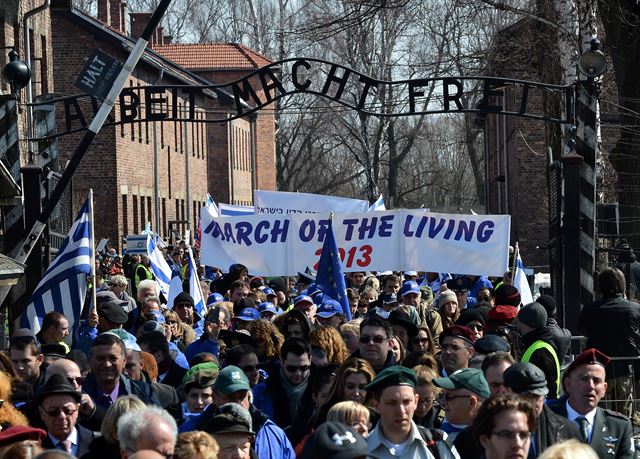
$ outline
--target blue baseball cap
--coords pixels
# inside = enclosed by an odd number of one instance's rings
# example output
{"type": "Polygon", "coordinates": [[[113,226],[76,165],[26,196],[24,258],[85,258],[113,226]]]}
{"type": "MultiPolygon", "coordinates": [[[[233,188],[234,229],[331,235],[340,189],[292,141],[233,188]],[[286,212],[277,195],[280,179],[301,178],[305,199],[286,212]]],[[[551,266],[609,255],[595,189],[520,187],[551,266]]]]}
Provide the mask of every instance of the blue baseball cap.
{"type": "Polygon", "coordinates": [[[240,315],[236,317],[236,319],[244,321],[253,321],[261,318],[259,311],[253,308],[246,308],[242,310],[241,309],[240,315]]]}
{"type": "Polygon", "coordinates": [[[314,302],[312,298],[310,296],[306,295],[298,295],[294,300],[294,306],[296,306],[301,303],[303,302],[307,302],[311,304],[314,304],[314,302]]]}
{"type": "Polygon", "coordinates": [[[333,316],[337,314],[342,314],[343,312],[342,307],[338,301],[331,299],[325,299],[322,303],[317,310],[316,315],[324,318],[328,318],[333,316]]]}
{"type": "Polygon", "coordinates": [[[305,294],[312,297],[316,294],[322,291],[321,290],[314,282],[307,287],[305,294]]]}
{"type": "Polygon", "coordinates": [[[401,294],[404,296],[408,294],[413,293],[420,294],[420,289],[418,284],[414,281],[405,281],[402,286],[401,294]]]}
{"type": "Polygon", "coordinates": [[[224,301],[224,297],[219,293],[215,292],[209,295],[207,299],[207,306],[221,301],[224,301]]]}
{"type": "Polygon", "coordinates": [[[162,312],[155,310],[148,312],[154,317],[155,321],[161,324],[164,324],[165,322],[165,318],[162,312]]]}
{"type": "Polygon", "coordinates": [[[261,314],[265,312],[269,312],[274,314],[278,314],[277,308],[275,306],[272,302],[263,302],[259,304],[258,309],[259,313],[261,314]]]}
{"type": "Polygon", "coordinates": [[[320,305],[323,303],[323,300],[325,296],[323,292],[321,291],[319,291],[313,295],[312,296],[314,303],[319,306],[320,305]]]}
{"type": "Polygon", "coordinates": [[[275,291],[271,288],[267,287],[263,289],[263,293],[267,296],[272,295],[277,295],[275,291]]]}

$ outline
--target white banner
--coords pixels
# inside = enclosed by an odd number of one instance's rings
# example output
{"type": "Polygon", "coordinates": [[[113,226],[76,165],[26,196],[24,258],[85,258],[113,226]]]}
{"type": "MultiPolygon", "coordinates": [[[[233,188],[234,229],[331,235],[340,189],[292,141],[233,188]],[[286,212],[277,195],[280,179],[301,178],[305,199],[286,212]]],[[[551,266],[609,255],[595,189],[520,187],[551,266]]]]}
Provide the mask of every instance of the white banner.
{"type": "Polygon", "coordinates": [[[254,205],[256,214],[265,214],[284,215],[300,213],[344,213],[365,212],[369,209],[369,205],[368,201],[340,197],[303,193],[274,191],[254,190],[254,205]]]}
{"type": "MultiPolygon", "coordinates": [[[[502,276],[508,269],[508,252],[510,228],[510,215],[465,215],[432,213],[419,210],[382,211],[373,213],[333,214],[333,227],[346,272],[355,271],[414,270],[463,274],[502,276]]],[[[328,214],[256,215],[252,216],[215,218],[208,212],[203,212],[202,228],[201,263],[208,266],[229,266],[234,263],[245,264],[252,275],[294,275],[318,263],[328,221],[328,214]]]]}

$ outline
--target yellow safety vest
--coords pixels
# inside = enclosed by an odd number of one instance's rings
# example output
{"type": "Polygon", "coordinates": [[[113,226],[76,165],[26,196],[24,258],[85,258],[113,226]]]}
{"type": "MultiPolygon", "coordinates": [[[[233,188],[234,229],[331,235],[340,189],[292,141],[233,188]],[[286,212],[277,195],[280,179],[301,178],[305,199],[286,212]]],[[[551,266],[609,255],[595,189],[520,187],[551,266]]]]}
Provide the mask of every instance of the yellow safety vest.
{"type": "Polygon", "coordinates": [[[149,279],[153,279],[153,275],[151,271],[144,265],[140,263],[135,268],[135,285],[136,289],[138,288],[140,281],[144,279],[140,279],[140,278],[138,274],[138,268],[142,267],[144,269],[145,273],[145,279],[149,279]]]}
{"type": "Polygon", "coordinates": [[[521,362],[529,362],[532,355],[536,350],[544,349],[551,353],[553,357],[556,367],[556,398],[559,397],[560,383],[560,364],[555,349],[548,343],[542,340],[538,340],[528,347],[522,356],[521,362]]]}

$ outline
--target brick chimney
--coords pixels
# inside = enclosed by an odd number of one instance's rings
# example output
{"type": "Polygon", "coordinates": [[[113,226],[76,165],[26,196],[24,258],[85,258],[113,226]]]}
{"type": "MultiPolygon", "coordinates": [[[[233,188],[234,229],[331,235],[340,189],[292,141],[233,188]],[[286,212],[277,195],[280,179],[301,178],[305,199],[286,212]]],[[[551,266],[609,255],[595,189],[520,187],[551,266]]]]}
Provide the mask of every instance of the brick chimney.
{"type": "Polygon", "coordinates": [[[127,3],[121,0],[98,0],[98,12],[97,17],[100,21],[126,35],[126,25],[125,20],[127,3]]]}
{"type": "MultiPolygon", "coordinates": [[[[148,22],[152,16],[153,12],[141,12],[137,13],[130,13],[130,23],[131,39],[138,39],[141,35],[148,22]]],[[[151,36],[150,45],[156,44],[155,34],[151,36]]]]}
{"type": "Polygon", "coordinates": [[[156,37],[156,43],[161,46],[164,45],[164,27],[160,26],[159,25],[156,29],[154,36],[156,37]]]}

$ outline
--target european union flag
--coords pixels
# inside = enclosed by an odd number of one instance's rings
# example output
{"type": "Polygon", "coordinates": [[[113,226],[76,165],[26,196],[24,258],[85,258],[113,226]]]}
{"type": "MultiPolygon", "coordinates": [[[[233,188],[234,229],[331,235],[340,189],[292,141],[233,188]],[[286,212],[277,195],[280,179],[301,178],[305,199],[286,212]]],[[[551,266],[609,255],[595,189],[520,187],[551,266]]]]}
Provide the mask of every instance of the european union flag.
{"type": "Polygon", "coordinates": [[[342,265],[331,221],[330,220],[325,236],[317,272],[316,285],[325,295],[340,303],[345,315],[349,321],[352,319],[350,307],[346,293],[346,287],[342,265]]]}

